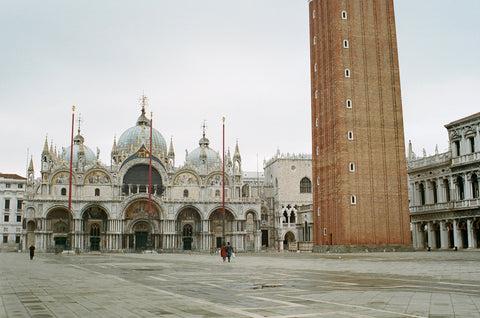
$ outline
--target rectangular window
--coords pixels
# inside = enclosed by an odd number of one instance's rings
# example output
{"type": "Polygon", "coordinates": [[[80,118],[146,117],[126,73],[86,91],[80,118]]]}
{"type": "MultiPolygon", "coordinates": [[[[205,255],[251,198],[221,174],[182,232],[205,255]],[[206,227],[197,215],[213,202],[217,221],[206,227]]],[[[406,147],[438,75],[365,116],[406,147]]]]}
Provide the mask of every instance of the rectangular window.
{"type": "Polygon", "coordinates": [[[4,215],[4,222],[9,222],[9,215],[4,215]]]}
{"type": "Polygon", "coordinates": [[[354,205],[356,204],[356,197],[357,196],[353,195],[351,197],[351,204],[354,205]]]}
{"type": "Polygon", "coordinates": [[[18,184],[17,188],[20,189],[22,189],[23,188],[23,184],[18,184]]]}
{"type": "Polygon", "coordinates": [[[15,238],[15,242],[16,244],[20,243],[20,237],[18,234],[15,238]]]}
{"type": "Polygon", "coordinates": [[[5,210],[9,210],[10,208],[10,199],[5,199],[5,201],[4,206],[5,210]]]}
{"type": "Polygon", "coordinates": [[[17,210],[22,210],[22,208],[23,200],[17,200],[17,210]]]}
{"type": "Polygon", "coordinates": [[[10,188],[11,185],[8,183],[6,183],[5,186],[5,188],[10,188]]]}
{"type": "Polygon", "coordinates": [[[8,236],[4,235],[3,238],[3,243],[8,243],[8,236]]]}
{"type": "Polygon", "coordinates": [[[16,218],[16,222],[21,222],[22,220],[22,216],[21,215],[17,215],[16,218]]]}

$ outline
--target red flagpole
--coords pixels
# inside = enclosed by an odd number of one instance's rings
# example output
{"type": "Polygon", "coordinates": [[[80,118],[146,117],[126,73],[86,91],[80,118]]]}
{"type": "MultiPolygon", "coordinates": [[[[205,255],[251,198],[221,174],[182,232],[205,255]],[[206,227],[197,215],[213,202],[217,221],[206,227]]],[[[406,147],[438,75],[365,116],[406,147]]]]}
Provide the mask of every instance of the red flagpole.
{"type": "Polygon", "coordinates": [[[151,211],[151,202],[152,182],[152,140],[153,120],[153,112],[151,112],[150,129],[150,145],[149,164],[149,197],[148,212],[150,215],[151,211]]]}
{"type": "Polygon", "coordinates": [[[73,156],[73,147],[74,125],[74,116],[75,106],[72,106],[72,115],[71,136],[71,143],[70,160],[69,181],[69,189],[68,208],[68,212],[67,219],[68,227],[66,247],[67,250],[70,249],[70,216],[71,212],[72,192],[72,184],[73,156]]]}
{"type": "Polygon", "coordinates": [[[223,240],[222,244],[225,244],[225,117],[222,118],[223,122],[223,161],[222,159],[223,164],[222,183],[222,237],[223,235],[222,240],[223,240]]]}

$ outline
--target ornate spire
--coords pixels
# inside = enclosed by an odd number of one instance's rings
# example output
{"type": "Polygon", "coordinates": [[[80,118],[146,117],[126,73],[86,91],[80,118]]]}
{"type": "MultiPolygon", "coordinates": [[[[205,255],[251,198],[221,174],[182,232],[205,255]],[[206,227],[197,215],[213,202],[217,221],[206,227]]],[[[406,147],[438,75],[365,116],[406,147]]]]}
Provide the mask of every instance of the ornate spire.
{"type": "Polygon", "coordinates": [[[150,122],[146,116],[146,110],[145,110],[148,105],[148,98],[143,92],[142,95],[139,99],[140,102],[142,107],[141,112],[141,114],[137,120],[137,125],[140,126],[144,125],[145,126],[150,126],[150,122]]]}
{"type": "Polygon", "coordinates": [[[236,160],[241,161],[240,150],[239,152],[238,138],[236,142],[235,150],[233,158],[234,162],[236,160]]]}
{"type": "Polygon", "coordinates": [[[74,137],[73,142],[76,145],[83,145],[84,141],[84,139],[82,135],[81,134],[81,114],[79,114],[78,117],[78,131],[77,136],[74,137]]]}
{"type": "Polygon", "coordinates": [[[173,141],[173,137],[171,137],[171,140],[169,148],[168,155],[169,157],[173,157],[175,156],[174,152],[173,141]]]}
{"type": "Polygon", "coordinates": [[[199,145],[203,148],[208,147],[209,145],[209,141],[206,137],[206,127],[207,129],[206,121],[204,121],[202,125],[202,137],[199,142],[199,145]]]}
{"type": "Polygon", "coordinates": [[[117,150],[116,135],[114,137],[114,141],[112,149],[112,154],[117,154],[118,150],[117,150]]]}
{"type": "Polygon", "coordinates": [[[45,141],[43,150],[42,154],[47,154],[49,152],[48,141],[48,136],[47,134],[45,141]]]}

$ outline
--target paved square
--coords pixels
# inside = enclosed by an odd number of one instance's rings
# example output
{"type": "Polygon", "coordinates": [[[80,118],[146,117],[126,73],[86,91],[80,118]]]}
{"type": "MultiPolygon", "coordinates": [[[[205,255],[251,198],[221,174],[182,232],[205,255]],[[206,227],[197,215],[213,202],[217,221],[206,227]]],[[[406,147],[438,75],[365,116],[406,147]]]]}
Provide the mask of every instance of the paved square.
{"type": "Polygon", "coordinates": [[[31,262],[25,253],[0,253],[0,317],[236,317],[480,317],[480,251],[454,252],[379,253],[347,254],[275,253],[240,254],[230,263],[223,263],[218,255],[192,253],[172,254],[91,254],[71,255],[39,254],[31,262]]]}

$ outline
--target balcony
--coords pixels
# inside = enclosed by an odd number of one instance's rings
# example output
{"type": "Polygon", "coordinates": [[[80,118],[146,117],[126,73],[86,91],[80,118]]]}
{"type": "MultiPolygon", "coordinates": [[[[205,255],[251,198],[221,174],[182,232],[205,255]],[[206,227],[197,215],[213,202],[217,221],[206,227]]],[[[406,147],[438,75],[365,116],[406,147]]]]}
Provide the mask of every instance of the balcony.
{"type": "Polygon", "coordinates": [[[452,166],[464,165],[473,163],[478,162],[480,162],[480,152],[474,152],[476,153],[472,153],[456,157],[452,158],[452,166]]]}
{"type": "Polygon", "coordinates": [[[429,212],[434,212],[450,210],[470,209],[475,208],[480,208],[480,198],[476,198],[474,199],[469,199],[458,201],[454,201],[441,203],[433,204],[418,206],[410,206],[410,214],[422,213],[429,212]]]}
{"type": "Polygon", "coordinates": [[[450,163],[450,157],[451,157],[449,152],[445,152],[447,153],[443,153],[427,157],[411,160],[407,160],[407,169],[410,173],[410,171],[415,169],[441,165],[443,164],[446,165],[450,163]]]}

